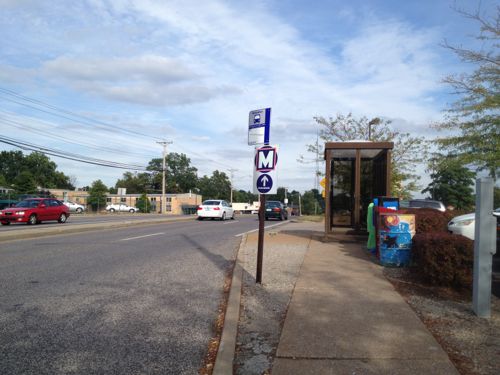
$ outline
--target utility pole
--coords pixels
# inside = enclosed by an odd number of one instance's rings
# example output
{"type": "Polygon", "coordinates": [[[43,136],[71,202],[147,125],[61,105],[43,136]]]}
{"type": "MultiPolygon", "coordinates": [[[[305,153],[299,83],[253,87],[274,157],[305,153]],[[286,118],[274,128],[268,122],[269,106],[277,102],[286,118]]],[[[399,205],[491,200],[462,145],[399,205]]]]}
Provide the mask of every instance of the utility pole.
{"type": "Polygon", "coordinates": [[[166,214],[166,201],[165,197],[166,179],[166,159],[167,151],[166,153],[167,146],[168,144],[172,144],[172,141],[159,141],[155,143],[162,144],[163,148],[163,153],[162,174],[162,193],[161,206],[160,211],[161,209],[161,214],[166,214]]]}
{"type": "Polygon", "coordinates": [[[233,184],[234,172],[238,171],[236,170],[238,169],[231,168],[229,169],[230,175],[230,185],[231,183],[230,192],[230,202],[232,205],[233,201],[233,184]]]}
{"type": "Polygon", "coordinates": [[[299,191],[299,216],[302,216],[301,205],[301,196],[299,191]]]}

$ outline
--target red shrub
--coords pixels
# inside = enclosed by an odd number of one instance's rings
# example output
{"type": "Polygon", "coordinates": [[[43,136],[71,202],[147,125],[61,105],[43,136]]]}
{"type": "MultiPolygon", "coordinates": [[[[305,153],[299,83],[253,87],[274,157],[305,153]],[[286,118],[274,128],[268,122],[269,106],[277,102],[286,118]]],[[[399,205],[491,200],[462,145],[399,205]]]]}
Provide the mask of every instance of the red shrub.
{"type": "Polygon", "coordinates": [[[416,233],[433,233],[437,232],[442,233],[448,233],[447,225],[450,220],[450,218],[447,212],[442,212],[434,209],[426,208],[405,208],[398,211],[408,214],[414,214],[416,218],[416,233]]]}
{"type": "Polygon", "coordinates": [[[413,259],[416,267],[414,269],[425,281],[438,286],[446,286],[458,288],[471,288],[472,284],[473,260],[473,241],[460,235],[455,235],[447,233],[418,233],[413,237],[412,251],[413,259]]]}

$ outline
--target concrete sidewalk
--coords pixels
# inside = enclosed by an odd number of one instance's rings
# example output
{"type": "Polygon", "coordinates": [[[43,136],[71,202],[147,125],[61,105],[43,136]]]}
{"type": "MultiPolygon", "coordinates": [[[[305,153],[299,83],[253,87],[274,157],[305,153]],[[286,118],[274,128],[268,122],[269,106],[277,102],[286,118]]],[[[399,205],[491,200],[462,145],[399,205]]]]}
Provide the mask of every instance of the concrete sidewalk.
{"type": "Polygon", "coordinates": [[[312,239],[297,281],[284,324],[272,371],[273,375],[300,374],[458,374],[445,352],[413,311],[382,274],[382,267],[376,264],[364,250],[362,244],[344,241],[321,242],[322,225],[318,225],[317,232],[310,231],[312,239]]]}
{"type": "MultiPolygon", "coordinates": [[[[459,374],[442,348],[409,306],[383,275],[383,269],[363,249],[364,245],[345,235],[325,242],[323,225],[318,223],[295,223],[273,229],[273,240],[265,242],[265,253],[279,253],[278,248],[295,236],[297,245],[307,239],[309,244],[291,297],[272,368],[272,375],[307,374],[399,374],[459,374]]],[[[231,288],[229,305],[226,318],[231,320],[231,329],[225,325],[214,374],[232,374],[236,331],[240,305],[242,252],[241,248],[235,277],[239,278],[231,288]]],[[[242,243],[244,249],[257,247],[257,235],[248,235],[242,243]]],[[[281,269],[273,272],[288,272],[286,265],[287,259],[282,259],[281,269]]]]}

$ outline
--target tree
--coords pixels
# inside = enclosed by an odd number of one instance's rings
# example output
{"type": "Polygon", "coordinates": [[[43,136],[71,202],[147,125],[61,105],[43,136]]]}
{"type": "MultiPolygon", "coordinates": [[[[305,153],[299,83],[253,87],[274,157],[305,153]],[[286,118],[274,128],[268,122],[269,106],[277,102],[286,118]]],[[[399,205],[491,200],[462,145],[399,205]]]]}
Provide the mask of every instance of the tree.
{"type": "Polygon", "coordinates": [[[317,189],[313,189],[305,192],[302,196],[302,213],[306,215],[313,215],[322,214],[324,209],[324,200],[320,193],[317,189]]]}
{"type": "MultiPolygon", "coordinates": [[[[315,121],[322,126],[319,132],[319,137],[325,142],[339,141],[368,140],[369,136],[371,141],[387,141],[394,142],[394,148],[392,152],[391,174],[392,196],[407,197],[411,196],[411,192],[417,190],[419,177],[415,172],[416,166],[426,160],[428,149],[428,144],[423,137],[419,137],[411,136],[410,133],[404,133],[391,129],[391,120],[383,120],[376,118],[370,120],[366,117],[356,118],[350,113],[346,116],[339,114],[334,118],[315,117],[315,121]]],[[[308,151],[318,155],[322,155],[324,147],[317,143],[307,146],[308,151]]]]}
{"type": "Polygon", "coordinates": [[[16,177],[13,182],[14,187],[16,192],[20,194],[33,194],[37,192],[37,187],[35,179],[31,172],[26,170],[22,170],[16,177]]]}
{"type": "Polygon", "coordinates": [[[0,172],[4,177],[7,183],[16,185],[18,192],[24,191],[29,190],[27,186],[23,186],[18,181],[26,179],[26,173],[31,175],[30,180],[35,186],[34,194],[36,187],[45,188],[57,188],[74,190],[74,187],[70,181],[70,177],[57,170],[57,165],[53,162],[45,155],[39,152],[33,152],[25,157],[21,151],[2,151],[0,154],[0,172]],[[24,178],[20,176],[24,173],[24,178]]]}
{"type": "Polygon", "coordinates": [[[444,149],[448,150],[464,164],[471,165],[479,171],[486,170],[494,180],[498,176],[500,165],[500,121],[499,116],[500,110],[500,56],[498,52],[498,48],[500,41],[500,7],[497,5],[495,17],[489,18],[483,17],[480,13],[480,8],[474,14],[459,10],[460,14],[479,23],[481,33],[475,38],[481,41],[481,50],[474,50],[453,46],[445,41],[443,46],[457,55],[463,62],[472,64],[476,67],[473,72],[459,75],[452,75],[445,78],[444,82],[452,87],[459,98],[448,110],[445,121],[434,126],[438,129],[447,131],[452,134],[437,139],[438,144],[444,149]]]}
{"type": "Polygon", "coordinates": [[[136,206],[141,212],[145,213],[149,213],[151,210],[151,203],[148,198],[146,193],[144,192],[138,200],[136,206]]]}
{"type": "Polygon", "coordinates": [[[98,211],[106,206],[106,197],[108,189],[104,183],[100,180],[95,180],[92,184],[89,190],[88,202],[92,207],[93,211],[98,211]]]}
{"type": "Polygon", "coordinates": [[[233,192],[233,202],[248,203],[252,203],[259,200],[259,196],[256,194],[251,193],[250,191],[239,190],[233,192]]]}
{"type": "MultiPolygon", "coordinates": [[[[197,168],[190,165],[191,161],[185,154],[169,153],[166,158],[166,191],[170,193],[184,193],[196,187],[197,179],[197,168]]],[[[157,191],[162,191],[162,178],[163,158],[155,158],[150,161],[147,168],[151,173],[151,184],[153,189],[157,191]]]]}
{"type": "Polygon", "coordinates": [[[203,199],[221,199],[230,200],[230,195],[231,183],[228,177],[224,172],[220,172],[217,170],[213,172],[211,177],[204,176],[198,180],[197,186],[201,195],[202,195],[203,199]]]}
{"type": "Polygon", "coordinates": [[[476,173],[463,166],[460,161],[455,158],[438,157],[432,159],[429,167],[431,182],[421,193],[430,193],[432,199],[442,201],[447,206],[452,206],[457,209],[465,210],[469,210],[473,208],[474,204],[473,186],[476,173]]]}
{"type": "Polygon", "coordinates": [[[122,178],[117,181],[114,188],[126,188],[128,194],[137,194],[145,192],[150,188],[151,184],[151,177],[150,173],[139,173],[125,172],[122,178]]]}

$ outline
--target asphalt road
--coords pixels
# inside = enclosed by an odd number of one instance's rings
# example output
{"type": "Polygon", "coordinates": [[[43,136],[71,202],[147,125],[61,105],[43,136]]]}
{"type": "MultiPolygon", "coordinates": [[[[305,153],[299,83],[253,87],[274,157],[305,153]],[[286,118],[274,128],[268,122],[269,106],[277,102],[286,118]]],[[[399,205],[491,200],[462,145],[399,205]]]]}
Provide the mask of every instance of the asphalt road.
{"type": "Polygon", "coordinates": [[[45,237],[34,240],[9,241],[0,244],[0,373],[12,374],[196,374],[202,363],[210,338],[214,335],[213,327],[221,299],[225,272],[231,265],[242,234],[259,226],[255,215],[231,221],[185,221],[45,237]]]}
{"type": "MultiPolygon", "coordinates": [[[[182,217],[180,216],[172,215],[148,214],[141,214],[139,213],[133,214],[126,212],[128,213],[86,214],[81,214],[71,213],[67,222],[63,225],[68,226],[87,224],[104,223],[102,224],[124,221],[122,220],[133,221],[139,221],[146,220],[153,221],[157,220],[160,221],[166,218],[171,218],[182,217]]],[[[37,226],[29,226],[25,223],[16,223],[6,226],[0,226],[0,233],[9,231],[24,230],[32,230],[28,228],[35,228],[40,229],[61,226],[61,224],[55,221],[48,221],[35,225],[37,226]]],[[[251,215],[255,218],[257,215],[251,215]]]]}

